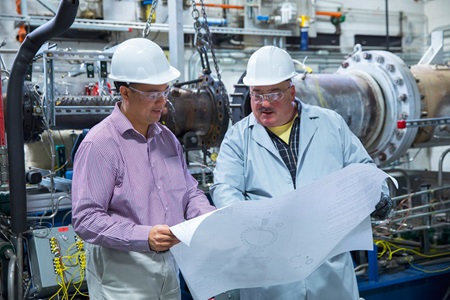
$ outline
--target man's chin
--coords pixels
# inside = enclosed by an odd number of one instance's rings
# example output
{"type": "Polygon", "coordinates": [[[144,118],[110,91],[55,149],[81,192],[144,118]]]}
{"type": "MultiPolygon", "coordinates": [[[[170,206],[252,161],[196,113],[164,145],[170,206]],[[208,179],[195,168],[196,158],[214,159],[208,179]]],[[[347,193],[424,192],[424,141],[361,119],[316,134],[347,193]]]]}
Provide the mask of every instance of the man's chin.
{"type": "Polygon", "coordinates": [[[264,126],[265,127],[273,127],[275,126],[273,120],[265,119],[261,119],[260,122],[260,124],[264,126]]]}

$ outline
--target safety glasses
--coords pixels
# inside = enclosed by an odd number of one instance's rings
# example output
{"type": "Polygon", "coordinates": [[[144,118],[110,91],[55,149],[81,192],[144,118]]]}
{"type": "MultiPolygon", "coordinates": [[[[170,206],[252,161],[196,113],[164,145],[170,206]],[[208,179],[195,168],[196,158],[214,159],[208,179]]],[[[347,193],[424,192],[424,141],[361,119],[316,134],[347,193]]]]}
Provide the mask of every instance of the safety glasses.
{"type": "Polygon", "coordinates": [[[251,98],[255,103],[260,104],[265,100],[272,104],[274,102],[280,101],[280,100],[284,98],[285,92],[289,90],[293,85],[291,83],[288,88],[283,91],[278,92],[274,93],[263,94],[259,94],[251,92],[250,95],[251,98]]]}
{"type": "Polygon", "coordinates": [[[167,100],[167,98],[170,92],[170,86],[167,86],[167,87],[164,91],[160,92],[144,92],[130,86],[128,86],[129,89],[139,94],[144,99],[151,102],[156,102],[158,99],[163,98],[167,100]]]}

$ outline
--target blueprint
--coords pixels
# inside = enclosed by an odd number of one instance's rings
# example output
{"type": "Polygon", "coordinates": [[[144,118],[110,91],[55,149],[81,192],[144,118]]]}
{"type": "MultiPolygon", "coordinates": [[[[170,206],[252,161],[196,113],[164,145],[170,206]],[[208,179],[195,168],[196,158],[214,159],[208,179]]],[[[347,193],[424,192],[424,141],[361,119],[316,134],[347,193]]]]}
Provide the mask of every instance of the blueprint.
{"type": "Polygon", "coordinates": [[[304,279],[315,270],[327,259],[341,253],[353,250],[373,250],[373,245],[370,218],[370,214],[380,199],[381,187],[388,175],[374,166],[363,164],[353,164],[345,168],[287,194],[274,198],[255,201],[242,201],[172,227],[172,231],[182,242],[170,249],[173,254],[194,298],[198,300],[205,300],[228,290],[235,289],[283,284],[304,279]]]}

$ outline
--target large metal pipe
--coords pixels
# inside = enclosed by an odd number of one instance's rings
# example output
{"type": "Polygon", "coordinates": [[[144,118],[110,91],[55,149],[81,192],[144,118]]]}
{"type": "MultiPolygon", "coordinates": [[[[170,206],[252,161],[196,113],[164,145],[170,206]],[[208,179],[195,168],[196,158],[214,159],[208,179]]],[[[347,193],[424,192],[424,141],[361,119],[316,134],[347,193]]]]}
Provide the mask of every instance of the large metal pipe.
{"type": "Polygon", "coordinates": [[[374,151],[375,146],[382,129],[381,124],[385,114],[384,102],[380,100],[381,92],[376,83],[370,80],[370,77],[362,77],[359,75],[343,75],[322,74],[316,75],[310,74],[303,79],[299,76],[293,78],[293,82],[296,87],[296,94],[298,98],[308,102],[310,104],[332,109],[339,113],[344,119],[354,134],[358,136],[368,151],[370,152],[374,151]]]}
{"type": "Polygon", "coordinates": [[[79,0],[62,0],[57,13],[55,17],[32,32],[28,35],[20,47],[12,66],[7,91],[8,98],[7,107],[6,122],[9,165],[10,199],[12,232],[17,234],[26,231],[27,227],[26,220],[26,194],[24,170],[25,170],[24,153],[23,126],[23,107],[22,102],[23,88],[26,72],[32,60],[39,49],[46,41],[66,31],[74,22],[79,3],[79,0]]]}
{"type": "MultiPolygon", "coordinates": [[[[421,108],[421,118],[433,118],[446,117],[450,116],[450,69],[448,65],[436,65],[417,65],[411,66],[411,72],[414,76],[420,94],[421,108]]],[[[419,128],[418,133],[414,141],[414,147],[421,146],[440,146],[450,144],[450,129],[447,124],[437,126],[426,126],[419,128]]]]}

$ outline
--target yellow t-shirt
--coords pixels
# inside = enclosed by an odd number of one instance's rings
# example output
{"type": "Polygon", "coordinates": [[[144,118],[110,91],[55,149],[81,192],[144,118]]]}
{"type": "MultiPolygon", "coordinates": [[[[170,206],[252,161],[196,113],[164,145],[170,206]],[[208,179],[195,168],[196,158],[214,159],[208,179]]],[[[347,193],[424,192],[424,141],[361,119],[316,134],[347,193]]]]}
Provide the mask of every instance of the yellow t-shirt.
{"type": "Polygon", "coordinates": [[[268,127],[269,130],[276,135],[287,144],[289,144],[289,140],[292,127],[293,124],[298,114],[296,114],[294,118],[289,122],[283,125],[279,126],[272,127],[268,127]]]}

